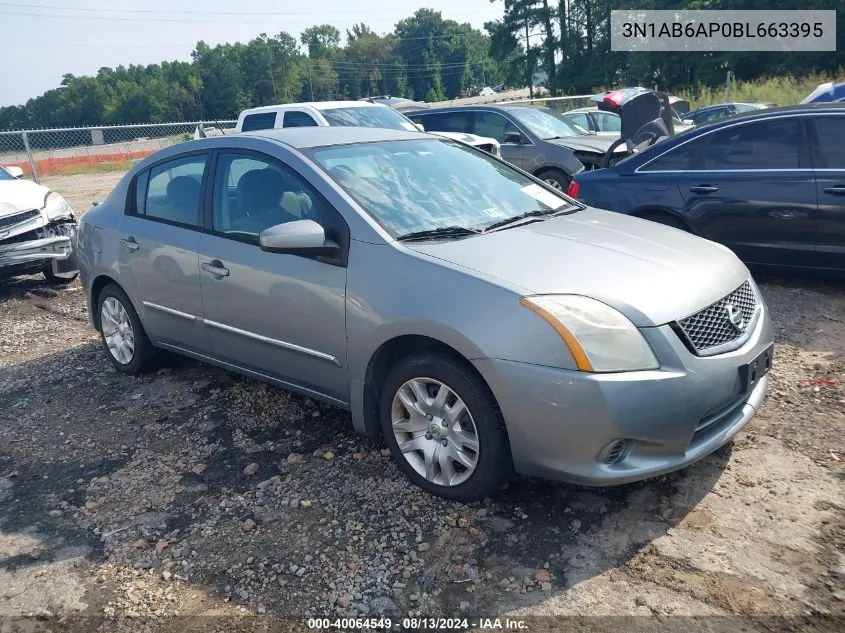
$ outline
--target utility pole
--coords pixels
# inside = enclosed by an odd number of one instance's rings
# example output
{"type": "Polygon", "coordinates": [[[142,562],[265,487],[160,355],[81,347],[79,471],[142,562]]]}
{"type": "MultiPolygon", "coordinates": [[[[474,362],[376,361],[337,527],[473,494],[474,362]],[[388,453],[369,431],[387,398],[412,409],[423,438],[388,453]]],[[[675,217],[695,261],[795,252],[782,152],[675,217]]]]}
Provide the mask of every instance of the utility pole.
{"type": "Polygon", "coordinates": [[[534,96],[533,89],[533,71],[530,53],[529,27],[527,17],[525,20],[526,53],[527,72],[529,85],[529,95],[532,100],[534,96]]]}
{"type": "Polygon", "coordinates": [[[309,57],[306,63],[308,70],[309,83],[311,100],[312,102],[314,101],[313,86],[312,80],[311,77],[311,61],[310,57],[309,57]]]}

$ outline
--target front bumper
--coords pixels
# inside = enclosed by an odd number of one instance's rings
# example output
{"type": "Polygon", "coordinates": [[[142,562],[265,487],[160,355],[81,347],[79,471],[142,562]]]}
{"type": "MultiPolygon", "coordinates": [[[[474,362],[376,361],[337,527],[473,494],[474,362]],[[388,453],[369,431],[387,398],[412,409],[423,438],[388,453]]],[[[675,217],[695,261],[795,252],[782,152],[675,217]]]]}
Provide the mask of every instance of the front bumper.
{"type": "Polygon", "coordinates": [[[0,271],[6,267],[18,267],[42,263],[46,265],[51,264],[55,272],[70,272],[76,269],[76,223],[65,223],[51,230],[52,235],[24,241],[18,241],[7,244],[0,243],[0,271]]]}
{"type": "Polygon", "coordinates": [[[631,482],[677,470],[699,460],[731,440],[759,410],[770,382],[767,375],[745,393],[739,368],[753,360],[773,342],[772,327],[766,306],[752,335],[742,347],[732,352],[704,358],[692,355],[669,326],[641,329],[661,363],[659,370],[605,374],[593,374],[503,360],[485,359],[473,361],[495,394],[507,425],[515,469],[520,473],[590,485],[610,485],[631,482]],[[608,449],[619,440],[628,440],[623,460],[608,464],[608,449]]]}

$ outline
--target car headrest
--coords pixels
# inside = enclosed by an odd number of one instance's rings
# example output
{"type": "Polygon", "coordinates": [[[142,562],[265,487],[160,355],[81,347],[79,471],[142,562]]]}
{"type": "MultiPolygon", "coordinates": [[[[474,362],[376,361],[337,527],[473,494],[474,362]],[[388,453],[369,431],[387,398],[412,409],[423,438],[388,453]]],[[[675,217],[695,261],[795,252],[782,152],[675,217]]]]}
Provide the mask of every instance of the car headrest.
{"type": "Polygon", "coordinates": [[[282,197],[286,190],[286,179],[280,172],[271,168],[251,170],[240,178],[237,187],[237,197],[242,209],[247,212],[264,211],[277,208],[282,197]]]}
{"type": "Polygon", "coordinates": [[[198,206],[200,194],[201,186],[200,182],[195,178],[191,176],[178,176],[167,183],[166,194],[168,203],[176,207],[185,208],[193,208],[198,206]]]}

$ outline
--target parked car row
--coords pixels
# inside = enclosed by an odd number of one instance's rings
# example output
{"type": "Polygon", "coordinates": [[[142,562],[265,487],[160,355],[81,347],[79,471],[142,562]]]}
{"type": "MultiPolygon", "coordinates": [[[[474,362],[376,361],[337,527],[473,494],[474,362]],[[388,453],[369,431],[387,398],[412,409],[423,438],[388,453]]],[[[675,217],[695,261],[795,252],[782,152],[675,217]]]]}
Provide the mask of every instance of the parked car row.
{"type": "Polygon", "coordinates": [[[838,104],[811,104],[753,111],[722,120],[667,139],[605,170],[578,175],[568,192],[589,205],[650,219],[723,243],[754,268],[811,269],[819,271],[845,271],[845,143],[845,106],[838,104]]]}
{"type": "MultiPolygon", "coordinates": [[[[170,350],[293,390],[349,410],[356,431],[383,435],[399,468],[422,489],[450,498],[472,501],[492,493],[515,472],[595,485],[623,483],[680,469],[726,444],[755,415],[767,391],[772,355],[772,329],[768,311],[748,270],[727,248],[656,223],[589,207],[497,157],[448,138],[411,130],[316,125],[209,137],[168,147],[134,165],[105,201],[82,216],[79,235],[80,270],[92,321],[116,370],[134,374],[150,366],[159,350],[170,350]]],[[[520,133],[535,133],[536,121],[520,109],[512,114],[520,133]]]]}
{"type": "Polygon", "coordinates": [[[115,369],[132,375],[152,366],[159,350],[170,350],[349,409],[355,430],[368,435],[383,435],[399,468],[416,484],[434,494],[467,501],[491,494],[514,472],[594,485],[625,483],[683,468],[728,442],[758,411],[768,387],[774,336],[766,305],[745,264],[845,271],[845,155],[838,140],[845,137],[845,107],[817,106],[756,110],[673,135],[674,118],[666,95],[635,89],[604,94],[596,111],[621,116],[619,139],[591,133],[551,110],[516,104],[407,109],[369,101],[289,104],[244,111],[233,134],[209,136],[163,149],[133,166],[105,201],[80,219],[78,257],[90,314],[115,369]]]}

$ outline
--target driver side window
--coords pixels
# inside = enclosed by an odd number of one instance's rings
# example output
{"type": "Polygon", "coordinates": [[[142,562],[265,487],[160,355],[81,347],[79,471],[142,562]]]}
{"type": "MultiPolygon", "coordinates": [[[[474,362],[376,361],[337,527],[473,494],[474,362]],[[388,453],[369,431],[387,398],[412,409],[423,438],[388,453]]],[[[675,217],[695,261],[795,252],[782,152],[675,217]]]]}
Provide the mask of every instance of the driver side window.
{"type": "Polygon", "coordinates": [[[215,232],[229,235],[257,243],[260,233],[266,229],[279,224],[305,219],[321,220],[321,198],[312,187],[293,171],[275,161],[245,154],[225,153],[219,155],[215,176],[212,227],[215,232]]]}

